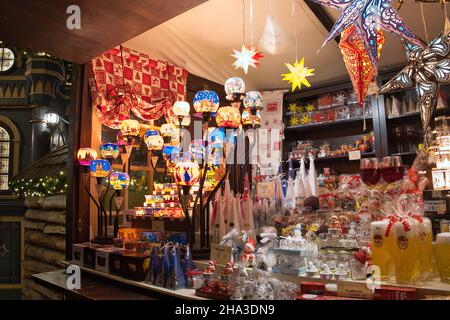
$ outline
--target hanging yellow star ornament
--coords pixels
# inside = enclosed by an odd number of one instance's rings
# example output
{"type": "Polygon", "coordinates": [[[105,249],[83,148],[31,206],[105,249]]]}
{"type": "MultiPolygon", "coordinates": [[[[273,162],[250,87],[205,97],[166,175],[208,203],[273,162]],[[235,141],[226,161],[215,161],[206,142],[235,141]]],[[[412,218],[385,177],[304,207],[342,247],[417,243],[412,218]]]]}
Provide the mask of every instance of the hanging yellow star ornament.
{"type": "Polygon", "coordinates": [[[236,69],[241,68],[244,70],[245,74],[249,73],[248,72],[249,66],[251,66],[255,68],[259,65],[259,59],[263,57],[263,55],[257,51],[254,47],[249,46],[249,48],[242,44],[242,48],[241,51],[238,51],[234,49],[233,48],[234,54],[230,55],[236,59],[236,61],[232,64],[234,65],[236,69]]]}
{"type": "Polygon", "coordinates": [[[288,68],[290,72],[282,75],[285,78],[281,79],[289,82],[288,83],[292,84],[292,92],[294,92],[297,87],[301,89],[302,84],[309,88],[311,85],[306,78],[313,75],[313,71],[316,69],[309,69],[304,66],[304,58],[302,58],[300,62],[295,61],[294,65],[288,64],[290,63],[285,63],[286,67],[288,68]]]}

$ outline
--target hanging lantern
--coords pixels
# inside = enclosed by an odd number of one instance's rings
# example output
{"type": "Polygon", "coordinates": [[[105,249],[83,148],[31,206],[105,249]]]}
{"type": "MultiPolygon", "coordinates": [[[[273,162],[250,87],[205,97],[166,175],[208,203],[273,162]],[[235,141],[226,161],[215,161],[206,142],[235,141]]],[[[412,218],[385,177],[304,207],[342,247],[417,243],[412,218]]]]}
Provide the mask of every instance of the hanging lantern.
{"type": "Polygon", "coordinates": [[[123,120],[120,125],[120,129],[124,137],[136,136],[139,134],[140,128],[139,122],[137,120],[129,119],[127,120],[123,120]]]}
{"type": "Polygon", "coordinates": [[[214,148],[222,148],[226,138],[225,133],[223,128],[219,128],[211,127],[209,128],[208,129],[208,137],[207,135],[208,144],[214,148]]]}
{"type": "Polygon", "coordinates": [[[162,150],[163,159],[165,160],[169,160],[172,154],[176,154],[180,152],[180,150],[177,146],[167,145],[168,146],[164,146],[164,147],[162,150]]]}
{"type": "Polygon", "coordinates": [[[115,190],[124,190],[129,186],[130,180],[129,176],[127,173],[115,171],[113,172],[112,172],[109,178],[109,183],[113,188],[115,190]]]}
{"type": "Polygon", "coordinates": [[[187,127],[189,126],[191,122],[191,118],[190,115],[186,115],[188,116],[184,116],[182,119],[181,124],[182,127],[187,127]]]}
{"type": "Polygon", "coordinates": [[[121,130],[119,130],[116,138],[117,139],[117,143],[119,146],[123,146],[128,145],[128,140],[123,134],[121,130]]]}
{"type": "Polygon", "coordinates": [[[192,186],[199,181],[200,174],[200,170],[199,166],[197,162],[189,161],[178,162],[175,166],[174,171],[174,177],[177,184],[183,186],[192,186]]]}
{"type": "Polygon", "coordinates": [[[145,132],[144,137],[144,141],[147,146],[148,150],[152,151],[157,150],[161,150],[164,146],[164,140],[157,130],[149,130],[145,132]]]}
{"type": "Polygon", "coordinates": [[[79,162],[82,166],[88,166],[92,163],[90,162],[94,160],[97,158],[97,151],[91,148],[81,148],[78,150],[77,157],[77,158],[79,162]]]}
{"type": "Polygon", "coordinates": [[[185,117],[183,116],[188,116],[190,112],[190,106],[188,102],[184,101],[176,101],[173,106],[173,111],[176,116],[180,116],[185,117]]]}
{"type": "Polygon", "coordinates": [[[203,90],[205,91],[198,91],[195,95],[193,101],[195,111],[199,113],[212,113],[216,112],[219,107],[219,98],[216,92],[207,90],[203,90]]]}
{"type": "Polygon", "coordinates": [[[216,117],[216,122],[219,127],[224,128],[232,128],[234,129],[239,128],[241,121],[241,117],[239,109],[235,107],[229,106],[225,107],[221,107],[217,112],[216,117]]]}
{"type": "Polygon", "coordinates": [[[201,139],[195,139],[197,140],[193,140],[189,147],[189,151],[192,156],[193,159],[196,160],[202,160],[204,156],[205,152],[205,150],[204,141],[201,139]]]}
{"type": "Polygon", "coordinates": [[[108,176],[110,172],[110,162],[105,159],[97,159],[92,161],[90,164],[90,171],[92,176],[98,178],[103,178],[108,176]]]}
{"type": "Polygon", "coordinates": [[[247,108],[243,110],[242,115],[242,124],[244,128],[255,128],[260,126],[261,117],[260,112],[259,110],[252,110],[247,108]]]}
{"type": "Polygon", "coordinates": [[[257,91],[249,91],[251,92],[247,92],[243,102],[245,108],[261,110],[263,105],[263,101],[261,93],[257,91]]]}
{"type": "Polygon", "coordinates": [[[160,133],[163,138],[177,139],[178,135],[178,130],[174,124],[170,123],[166,123],[162,125],[160,129],[160,133]]]}
{"type": "Polygon", "coordinates": [[[105,143],[100,146],[100,152],[102,157],[106,159],[115,159],[118,157],[120,152],[120,148],[118,144],[114,143],[105,143]]]}
{"type": "Polygon", "coordinates": [[[226,99],[232,101],[237,101],[241,100],[244,96],[245,90],[245,84],[243,80],[241,78],[237,77],[232,77],[228,79],[227,79],[224,86],[226,94],[226,99]]]}

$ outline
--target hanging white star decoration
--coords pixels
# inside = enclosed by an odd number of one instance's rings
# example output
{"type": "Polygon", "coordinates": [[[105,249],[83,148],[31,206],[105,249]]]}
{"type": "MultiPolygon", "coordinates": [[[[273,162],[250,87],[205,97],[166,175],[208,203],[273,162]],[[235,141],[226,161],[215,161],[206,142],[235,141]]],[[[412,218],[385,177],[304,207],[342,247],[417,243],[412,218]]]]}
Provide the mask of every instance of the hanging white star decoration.
{"type": "Polygon", "coordinates": [[[244,45],[242,45],[241,51],[238,51],[234,49],[233,48],[234,54],[230,55],[236,59],[237,60],[233,63],[233,67],[234,65],[236,69],[242,68],[246,75],[248,72],[248,70],[250,66],[256,68],[259,66],[259,60],[264,56],[259,52],[252,46],[247,47],[244,45]]]}

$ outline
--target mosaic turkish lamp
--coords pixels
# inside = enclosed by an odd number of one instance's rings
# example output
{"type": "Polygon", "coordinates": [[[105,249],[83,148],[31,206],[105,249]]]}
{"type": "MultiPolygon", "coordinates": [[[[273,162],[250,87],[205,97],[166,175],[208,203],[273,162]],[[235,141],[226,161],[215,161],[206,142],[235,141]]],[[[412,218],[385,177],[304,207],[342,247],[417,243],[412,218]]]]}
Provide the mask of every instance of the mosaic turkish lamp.
{"type": "Polygon", "coordinates": [[[230,101],[239,101],[243,99],[245,95],[245,84],[243,80],[241,78],[237,77],[232,77],[228,79],[227,79],[224,85],[225,90],[226,94],[226,99],[230,101]]]}
{"type": "Polygon", "coordinates": [[[196,160],[202,160],[205,153],[205,149],[204,142],[202,139],[195,139],[197,140],[193,140],[189,147],[189,152],[190,152],[193,159],[196,160]]]}
{"type": "Polygon", "coordinates": [[[191,121],[191,116],[189,115],[185,116],[184,115],[181,121],[181,127],[188,127],[190,125],[191,121]]]}
{"type": "Polygon", "coordinates": [[[196,184],[199,180],[200,176],[200,169],[198,163],[193,161],[183,161],[179,162],[175,165],[174,172],[174,178],[176,183],[181,186],[192,186],[196,184]]]}
{"type": "Polygon", "coordinates": [[[130,179],[128,174],[124,172],[121,172],[116,171],[112,172],[109,178],[109,183],[114,190],[119,191],[127,189],[130,183],[130,179]]]}
{"type": "Polygon", "coordinates": [[[157,130],[147,130],[144,135],[144,141],[149,151],[154,151],[163,149],[164,145],[164,140],[157,130]]]}
{"type": "Polygon", "coordinates": [[[176,139],[178,136],[179,135],[178,130],[174,124],[170,123],[166,123],[161,126],[160,131],[161,136],[165,139],[167,138],[170,139],[176,139]]]}
{"type": "Polygon", "coordinates": [[[257,91],[249,91],[251,92],[247,92],[245,97],[243,101],[244,107],[249,109],[252,110],[261,110],[263,106],[263,101],[261,93],[257,91]]]}
{"type": "Polygon", "coordinates": [[[119,156],[120,152],[120,147],[118,144],[114,143],[105,143],[100,146],[100,153],[102,157],[108,160],[112,160],[117,158],[119,156]]]}
{"type": "Polygon", "coordinates": [[[216,92],[208,90],[198,91],[195,95],[193,101],[194,108],[197,113],[201,113],[204,121],[209,121],[212,114],[216,112],[219,107],[219,98],[216,92]]]}
{"type": "Polygon", "coordinates": [[[128,141],[127,137],[124,136],[121,130],[119,130],[117,136],[117,144],[120,146],[124,146],[128,145],[128,141]]]}
{"type": "Polygon", "coordinates": [[[104,159],[96,159],[91,161],[90,166],[90,171],[92,176],[98,178],[104,178],[108,176],[110,172],[111,168],[110,163],[108,160],[104,159]]]}
{"type": "Polygon", "coordinates": [[[225,142],[226,136],[223,128],[219,128],[211,127],[212,128],[208,128],[208,134],[207,141],[208,139],[208,144],[214,148],[221,148],[225,142]]]}
{"type": "Polygon", "coordinates": [[[261,117],[260,115],[260,111],[258,110],[253,110],[257,112],[254,112],[248,108],[247,108],[243,110],[242,115],[242,124],[245,129],[250,128],[255,128],[260,126],[261,117]]]}
{"type": "Polygon", "coordinates": [[[176,154],[180,152],[180,150],[177,146],[167,145],[168,146],[164,146],[164,147],[162,150],[162,155],[164,160],[170,160],[172,154],[176,154]]]}
{"type": "Polygon", "coordinates": [[[218,127],[230,129],[238,129],[241,123],[241,115],[239,109],[235,107],[231,106],[226,106],[228,107],[222,107],[217,111],[216,118],[216,122],[218,126],[218,127]]]}
{"type": "Polygon", "coordinates": [[[97,152],[95,149],[89,148],[80,148],[77,153],[77,158],[79,163],[83,166],[90,166],[91,162],[97,158],[97,152]]]}
{"type": "Polygon", "coordinates": [[[128,119],[127,120],[123,120],[120,125],[120,129],[121,131],[123,136],[127,137],[138,136],[138,135],[140,131],[140,126],[138,120],[128,119]]]}
{"type": "Polygon", "coordinates": [[[188,116],[190,113],[190,106],[188,102],[184,101],[176,101],[173,106],[173,111],[176,116],[182,116],[180,117],[188,116]]]}

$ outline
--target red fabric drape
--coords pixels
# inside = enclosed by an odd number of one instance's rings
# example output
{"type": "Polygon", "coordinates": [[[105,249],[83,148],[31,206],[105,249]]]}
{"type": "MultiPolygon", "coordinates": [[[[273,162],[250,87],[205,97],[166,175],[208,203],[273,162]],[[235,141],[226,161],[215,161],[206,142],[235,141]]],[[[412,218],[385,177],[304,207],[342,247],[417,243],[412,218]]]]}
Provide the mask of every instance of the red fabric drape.
{"type": "Polygon", "coordinates": [[[93,105],[102,124],[114,129],[118,129],[122,120],[130,119],[130,111],[136,116],[145,121],[155,120],[160,118],[163,114],[170,119],[173,115],[172,104],[178,100],[186,100],[186,90],[187,70],[158,59],[152,59],[147,55],[122,46],[118,46],[91,60],[92,74],[89,80],[90,89],[93,105]],[[122,94],[125,90],[125,95],[118,95],[118,87],[122,94]]]}

